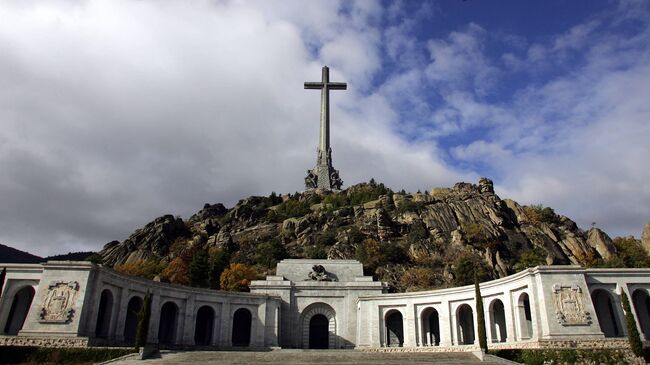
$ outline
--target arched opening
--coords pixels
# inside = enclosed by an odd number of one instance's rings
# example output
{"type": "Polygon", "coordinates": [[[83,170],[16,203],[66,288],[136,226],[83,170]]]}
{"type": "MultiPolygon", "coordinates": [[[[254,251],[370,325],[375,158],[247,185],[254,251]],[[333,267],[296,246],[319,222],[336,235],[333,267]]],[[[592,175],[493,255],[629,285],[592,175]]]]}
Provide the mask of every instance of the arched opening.
{"type": "Polygon", "coordinates": [[[8,335],[17,335],[22,328],[30,308],[35,292],[34,288],[31,286],[27,286],[20,289],[14,296],[4,331],[8,335]]]}
{"type": "Polygon", "coordinates": [[[529,297],[527,293],[522,293],[519,298],[518,303],[518,311],[519,325],[520,335],[521,339],[528,339],[532,337],[532,318],[529,297]]]}
{"type": "Polygon", "coordinates": [[[650,296],[646,290],[642,289],[638,289],[633,293],[632,297],[633,303],[637,317],[638,322],[646,340],[650,340],[650,296]]]}
{"type": "Polygon", "coordinates": [[[202,306],[197,312],[195,330],[194,340],[196,345],[210,345],[212,338],[212,334],[214,322],[214,310],[209,306],[202,306]]]}
{"type": "Polygon", "coordinates": [[[233,317],[232,338],[232,346],[249,346],[250,344],[252,317],[251,312],[245,308],[240,308],[235,312],[233,317]]]}
{"type": "Polygon", "coordinates": [[[309,323],[309,349],[327,349],[329,346],[329,320],[325,315],[321,314],[317,314],[312,316],[309,323]]]}
{"type": "Polygon", "coordinates": [[[467,304],[464,304],[458,307],[457,313],[457,317],[458,325],[457,324],[458,340],[459,344],[467,345],[470,344],[474,344],[475,338],[474,330],[473,311],[471,307],[467,304]]]}
{"type": "Polygon", "coordinates": [[[605,290],[601,289],[596,289],[591,295],[592,300],[601,329],[606,337],[619,337],[623,335],[623,332],[620,324],[618,318],[613,301],[609,293],[605,290]]]}
{"type": "Polygon", "coordinates": [[[440,338],[439,317],[438,312],[433,308],[427,308],[421,313],[422,329],[422,337],[421,344],[424,346],[439,346],[440,342],[440,338]]]}
{"type": "Polygon", "coordinates": [[[491,303],[489,312],[490,316],[490,325],[492,342],[506,342],[507,337],[506,320],[504,306],[502,300],[496,299],[491,303]]]}
{"type": "Polygon", "coordinates": [[[158,335],[159,343],[168,345],[175,343],[178,312],[178,306],[173,302],[166,302],[161,309],[158,335]]]}
{"type": "Polygon", "coordinates": [[[108,338],[109,333],[109,329],[111,321],[111,316],[113,305],[113,296],[110,290],[106,289],[101,293],[100,299],[97,319],[95,332],[95,336],[99,338],[108,338]]]}
{"type": "Polygon", "coordinates": [[[334,349],[338,346],[336,331],[336,315],[333,309],[325,303],[313,303],[305,309],[301,315],[302,343],[302,348],[325,349],[334,349]]]}
{"type": "Polygon", "coordinates": [[[132,345],[135,343],[135,339],[137,330],[138,318],[138,314],[142,308],[143,302],[142,298],[135,296],[128,301],[125,323],[124,332],[124,340],[127,344],[132,345]]]}
{"type": "Polygon", "coordinates": [[[386,331],[386,346],[391,347],[402,347],[404,342],[403,325],[403,317],[400,311],[394,310],[387,314],[385,321],[386,331]]]}

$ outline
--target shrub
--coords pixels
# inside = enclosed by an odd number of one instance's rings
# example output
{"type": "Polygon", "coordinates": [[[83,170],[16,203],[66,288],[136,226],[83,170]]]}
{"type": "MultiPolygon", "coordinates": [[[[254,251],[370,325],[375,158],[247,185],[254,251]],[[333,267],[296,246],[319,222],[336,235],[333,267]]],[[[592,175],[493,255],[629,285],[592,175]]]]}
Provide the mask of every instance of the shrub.
{"type": "Polygon", "coordinates": [[[136,335],[135,350],[139,351],[140,347],[146,346],[147,341],[148,333],[151,311],[151,306],[152,294],[148,290],[145,295],[143,305],[140,311],[137,316],[138,320],[136,335]]]}
{"type": "Polygon", "coordinates": [[[189,285],[191,286],[205,288],[209,287],[209,279],[210,271],[209,256],[207,250],[203,249],[198,251],[193,257],[189,265],[189,285]]]}
{"type": "Polygon", "coordinates": [[[0,346],[0,358],[3,364],[47,364],[45,363],[68,364],[96,363],[106,361],[133,353],[134,349],[109,349],[87,348],[55,348],[22,346],[0,346]]]}
{"type": "Polygon", "coordinates": [[[523,210],[527,218],[533,223],[539,224],[540,223],[551,223],[556,222],[556,215],[553,209],[549,207],[545,207],[540,204],[536,205],[524,206],[523,210]]]}
{"type": "Polygon", "coordinates": [[[629,301],[626,293],[622,291],[621,296],[621,300],[625,316],[626,327],[631,348],[634,354],[639,357],[644,355],[643,343],[642,342],[637,327],[636,322],[632,313],[629,301]]]}
{"type": "Polygon", "coordinates": [[[477,223],[470,223],[463,226],[462,228],[465,235],[465,238],[470,245],[477,246],[484,246],[489,243],[491,235],[485,226],[477,223]]]}
{"type": "Polygon", "coordinates": [[[484,310],[482,296],[480,291],[479,280],[478,276],[475,271],[474,279],[475,291],[476,307],[478,327],[477,329],[478,335],[479,345],[482,350],[487,352],[487,346],[486,327],[485,323],[484,310]]]}
{"type": "Polygon", "coordinates": [[[140,259],[129,263],[120,264],[114,265],[114,270],[128,275],[141,277],[152,280],[156,275],[160,274],[164,270],[166,266],[165,264],[153,259],[145,260],[140,259]]]}
{"type": "Polygon", "coordinates": [[[490,279],[490,276],[484,262],[478,257],[471,255],[462,255],[455,261],[453,273],[455,278],[454,281],[456,285],[460,286],[472,284],[476,275],[479,282],[485,281],[490,279]]]}
{"type": "Polygon", "coordinates": [[[220,277],[222,273],[228,266],[230,262],[230,256],[228,252],[222,249],[216,249],[212,254],[210,260],[209,286],[212,289],[220,289],[220,277]]]}
{"type": "Polygon", "coordinates": [[[269,269],[275,266],[277,262],[289,256],[288,255],[285,247],[282,243],[279,238],[275,238],[270,241],[259,244],[256,249],[255,260],[257,263],[269,269]]]}
{"type": "Polygon", "coordinates": [[[173,259],[161,273],[160,275],[171,283],[183,285],[189,285],[189,268],[187,262],[181,257],[177,257],[173,259]]]}
{"type": "Polygon", "coordinates": [[[356,253],[356,259],[360,261],[368,270],[373,271],[383,262],[383,257],[381,256],[380,243],[374,239],[368,238],[370,239],[366,239],[357,246],[356,253]]]}
{"type": "Polygon", "coordinates": [[[528,250],[522,252],[520,257],[514,267],[515,271],[521,271],[527,268],[546,264],[546,253],[541,249],[535,246],[535,248],[528,250]]]}
{"type": "Polygon", "coordinates": [[[408,242],[412,244],[417,243],[428,238],[429,236],[429,232],[424,225],[420,223],[418,223],[411,225],[410,228],[408,235],[408,242]]]}
{"type": "Polygon", "coordinates": [[[327,251],[325,246],[316,244],[317,245],[312,245],[307,247],[305,251],[305,254],[306,258],[313,259],[326,259],[327,257],[327,251]]]}
{"type": "Polygon", "coordinates": [[[288,199],[277,206],[276,209],[270,210],[267,214],[267,219],[272,222],[280,223],[289,218],[300,217],[308,214],[311,212],[310,207],[310,203],[308,200],[300,201],[293,199],[288,199]]]}
{"type": "Polygon", "coordinates": [[[404,290],[409,291],[425,290],[432,289],[436,287],[436,274],[434,270],[430,268],[414,267],[406,270],[400,279],[400,285],[404,290]]]}
{"type": "Polygon", "coordinates": [[[239,263],[234,263],[225,269],[221,275],[220,281],[221,289],[229,291],[249,291],[248,286],[252,280],[256,278],[256,272],[252,267],[239,263]]]}
{"type": "Polygon", "coordinates": [[[349,202],[346,196],[342,194],[334,193],[326,196],[322,201],[323,207],[329,210],[335,210],[341,207],[348,206],[349,202]]]}

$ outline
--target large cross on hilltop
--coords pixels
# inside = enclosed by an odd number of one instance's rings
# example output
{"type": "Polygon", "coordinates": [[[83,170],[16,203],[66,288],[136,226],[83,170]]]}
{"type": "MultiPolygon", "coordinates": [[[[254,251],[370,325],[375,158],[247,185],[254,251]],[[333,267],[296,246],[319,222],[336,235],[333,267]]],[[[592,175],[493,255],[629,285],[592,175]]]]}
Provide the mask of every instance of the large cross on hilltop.
{"type": "Polygon", "coordinates": [[[311,189],[340,190],[342,182],[337,171],[333,168],[332,163],[329,133],[329,90],[346,90],[348,84],[340,82],[329,82],[329,69],[326,65],[322,67],[322,78],[321,82],[304,82],[304,89],[321,89],[320,120],[320,135],[317,162],[316,167],[308,172],[305,182],[306,189],[311,189]]]}

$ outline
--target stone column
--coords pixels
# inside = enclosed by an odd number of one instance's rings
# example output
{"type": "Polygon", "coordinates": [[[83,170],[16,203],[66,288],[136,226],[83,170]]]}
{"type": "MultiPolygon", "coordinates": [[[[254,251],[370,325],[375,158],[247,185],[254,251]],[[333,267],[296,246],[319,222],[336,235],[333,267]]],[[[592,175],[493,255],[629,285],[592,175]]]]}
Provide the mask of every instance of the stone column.
{"type": "Polygon", "coordinates": [[[111,320],[109,324],[108,337],[109,341],[113,342],[115,339],[115,333],[116,327],[119,323],[117,319],[120,312],[122,311],[120,306],[122,297],[124,296],[125,288],[118,288],[113,303],[111,313],[111,320]]]}
{"type": "Polygon", "coordinates": [[[213,307],[215,315],[211,341],[210,345],[213,346],[219,346],[220,344],[220,339],[222,338],[221,334],[222,322],[222,314],[221,309],[222,305],[221,304],[216,308],[213,307]]]}
{"type": "Polygon", "coordinates": [[[413,304],[409,303],[405,308],[404,323],[405,321],[404,332],[404,347],[413,347],[417,346],[415,329],[416,327],[414,308],[413,304]]]}
{"type": "Polygon", "coordinates": [[[119,303],[116,303],[119,308],[116,319],[115,330],[116,331],[114,339],[121,344],[124,340],[124,336],[125,324],[128,306],[129,290],[125,288],[122,288],[120,296],[119,303]]]}
{"type": "Polygon", "coordinates": [[[439,316],[440,342],[440,346],[453,346],[453,327],[455,319],[451,312],[450,306],[448,302],[443,302],[440,307],[439,316]]]}
{"type": "Polygon", "coordinates": [[[512,294],[508,291],[504,299],[504,312],[506,324],[506,342],[514,342],[516,338],[515,337],[515,324],[514,320],[515,316],[514,309],[512,301],[512,294]]]}
{"type": "Polygon", "coordinates": [[[221,316],[221,333],[219,342],[221,346],[228,347],[232,345],[232,337],[230,332],[231,330],[231,324],[232,320],[230,312],[230,304],[228,298],[225,299],[222,305],[221,316]]]}
{"type": "Polygon", "coordinates": [[[150,321],[149,326],[148,336],[147,342],[152,343],[158,343],[158,333],[160,318],[160,314],[161,310],[160,305],[160,292],[156,291],[152,292],[151,309],[150,321]]]}
{"type": "Polygon", "coordinates": [[[182,344],[189,345],[194,345],[194,331],[196,322],[195,317],[195,295],[189,295],[185,302],[184,315],[185,316],[181,316],[183,322],[181,326],[182,330],[182,336],[180,340],[182,344]]]}

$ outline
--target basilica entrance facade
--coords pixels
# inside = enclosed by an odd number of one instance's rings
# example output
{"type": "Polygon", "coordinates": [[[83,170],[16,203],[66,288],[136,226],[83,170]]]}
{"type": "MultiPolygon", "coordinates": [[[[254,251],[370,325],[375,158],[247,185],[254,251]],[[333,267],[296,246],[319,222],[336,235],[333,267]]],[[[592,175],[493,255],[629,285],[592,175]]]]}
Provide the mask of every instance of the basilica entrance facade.
{"type": "Polygon", "coordinates": [[[302,338],[303,348],[314,349],[334,349],[338,348],[337,343],[337,335],[336,316],[332,307],[324,303],[314,303],[303,312],[302,319],[302,338]]]}

